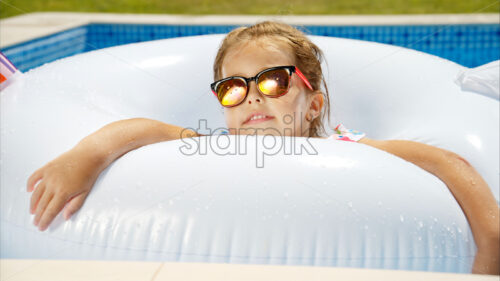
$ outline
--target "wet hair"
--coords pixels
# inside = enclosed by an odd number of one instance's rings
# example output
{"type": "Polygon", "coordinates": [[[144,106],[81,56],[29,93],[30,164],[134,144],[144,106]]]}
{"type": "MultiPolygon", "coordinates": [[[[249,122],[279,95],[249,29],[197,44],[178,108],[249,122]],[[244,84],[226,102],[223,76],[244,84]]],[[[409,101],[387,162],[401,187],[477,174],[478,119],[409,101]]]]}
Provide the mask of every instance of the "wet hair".
{"type": "Polygon", "coordinates": [[[319,137],[326,132],[323,123],[326,114],[330,126],[330,103],[328,89],[322,71],[321,66],[324,56],[321,50],[313,43],[309,40],[303,32],[294,27],[284,23],[273,21],[264,21],[248,27],[240,27],[233,30],[227,34],[220,46],[213,66],[214,74],[214,81],[222,79],[222,66],[224,59],[231,48],[246,43],[254,41],[258,39],[273,39],[268,41],[274,43],[282,44],[289,47],[288,49],[292,52],[295,64],[299,68],[309,81],[314,91],[319,90],[322,84],[325,90],[321,92],[324,98],[324,102],[321,114],[310,122],[309,137],[319,137]]]}

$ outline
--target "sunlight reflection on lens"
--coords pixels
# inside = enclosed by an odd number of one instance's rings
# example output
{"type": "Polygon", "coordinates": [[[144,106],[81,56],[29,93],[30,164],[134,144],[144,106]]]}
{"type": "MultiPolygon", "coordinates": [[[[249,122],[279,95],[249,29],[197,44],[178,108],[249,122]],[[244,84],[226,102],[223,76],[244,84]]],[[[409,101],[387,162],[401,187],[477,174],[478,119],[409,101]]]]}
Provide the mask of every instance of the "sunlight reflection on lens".
{"type": "Polygon", "coordinates": [[[273,94],[274,90],[275,91],[278,84],[276,80],[266,79],[266,80],[260,83],[259,82],[259,87],[262,92],[267,95],[273,94]]]}
{"type": "Polygon", "coordinates": [[[223,97],[222,102],[223,105],[232,105],[239,102],[243,97],[245,93],[245,89],[242,87],[233,87],[232,89],[228,90],[228,93],[223,97]]]}

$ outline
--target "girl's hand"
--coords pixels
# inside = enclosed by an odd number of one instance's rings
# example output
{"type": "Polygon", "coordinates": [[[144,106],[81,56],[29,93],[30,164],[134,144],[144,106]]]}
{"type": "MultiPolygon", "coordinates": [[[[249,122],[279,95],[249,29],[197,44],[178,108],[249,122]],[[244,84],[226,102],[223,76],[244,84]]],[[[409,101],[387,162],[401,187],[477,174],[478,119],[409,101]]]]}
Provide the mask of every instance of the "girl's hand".
{"type": "Polygon", "coordinates": [[[100,172],[100,163],[98,157],[91,153],[75,148],[61,155],[33,173],[29,178],[27,184],[27,191],[30,192],[34,191],[31,198],[30,209],[30,214],[35,214],[34,225],[38,226],[39,230],[44,231],[67,203],[63,215],[66,220],[80,208],[91,190],[100,172]]]}
{"type": "Polygon", "coordinates": [[[44,231],[66,204],[66,208],[63,214],[66,220],[81,207],[101,171],[105,169],[109,164],[126,153],[142,146],[163,141],[173,140],[185,137],[198,136],[196,132],[188,129],[154,120],[142,118],[133,118],[117,121],[109,124],[83,139],[71,150],[61,155],[33,173],[28,179],[27,188],[28,193],[35,189],[32,195],[30,207],[30,213],[35,214],[34,223],[40,230],[44,231]]]}

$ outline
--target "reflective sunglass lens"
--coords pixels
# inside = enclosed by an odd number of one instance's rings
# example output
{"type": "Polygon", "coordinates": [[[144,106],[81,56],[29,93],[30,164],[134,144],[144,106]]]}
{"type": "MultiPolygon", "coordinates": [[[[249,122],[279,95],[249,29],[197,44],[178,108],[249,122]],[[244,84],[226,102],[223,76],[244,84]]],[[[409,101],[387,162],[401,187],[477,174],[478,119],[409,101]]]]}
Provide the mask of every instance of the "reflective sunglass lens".
{"type": "Polygon", "coordinates": [[[219,84],[217,90],[217,95],[219,100],[223,106],[231,106],[237,104],[242,101],[245,97],[246,93],[246,84],[244,80],[240,79],[232,79],[227,81],[226,81],[219,84]]]}
{"type": "Polygon", "coordinates": [[[277,69],[279,70],[274,70],[263,73],[259,78],[258,85],[259,89],[264,95],[273,96],[278,96],[284,94],[288,90],[289,86],[290,75],[286,69],[277,69]]]}

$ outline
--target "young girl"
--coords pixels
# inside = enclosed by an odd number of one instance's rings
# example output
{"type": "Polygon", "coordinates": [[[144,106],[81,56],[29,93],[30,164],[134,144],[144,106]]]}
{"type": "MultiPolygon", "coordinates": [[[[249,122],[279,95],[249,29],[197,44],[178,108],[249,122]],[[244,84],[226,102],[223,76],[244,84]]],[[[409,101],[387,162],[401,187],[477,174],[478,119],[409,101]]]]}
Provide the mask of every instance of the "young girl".
{"type": "MultiPolygon", "coordinates": [[[[298,30],[286,24],[273,22],[263,22],[253,26],[236,28],[226,36],[218,52],[214,65],[214,83],[210,86],[223,107],[229,134],[259,134],[273,132],[277,135],[324,138],[323,118],[330,115],[328,91],[321,70],[322,51],[298,30]],[[325,91],[320,90],[323,83],[325,91]]],[[[83,139],[73,148],[34,172],[28,179],[27,190],[33,192],[29,211],[35,215],[34,223],[41,231],[45,230],[57,214],[65,207],[63,214],[66,220],[81,207],[99,174],[111,163],[125,153],[145,145],[188,137],[201,136],[197,132],[154,120],[135,118],[111,123],[83,139]]],[[[472,230],[477,250],[472,272],[479,273],[499,274],[499,208],[487,184],[472,166],[464,159],[452,152],[416,142],[400,140],[375,140],[367,138],[363,133],[346,129],[340,124],[336,128],[336,133],[328,138],[362,143],[391,153],[415,164],[440,178],[448,187],[464,211],[472,230]]]]}

